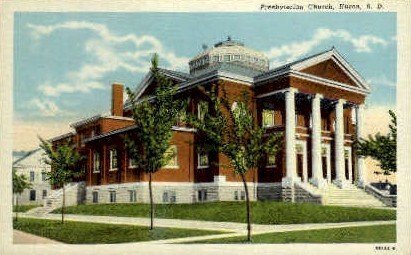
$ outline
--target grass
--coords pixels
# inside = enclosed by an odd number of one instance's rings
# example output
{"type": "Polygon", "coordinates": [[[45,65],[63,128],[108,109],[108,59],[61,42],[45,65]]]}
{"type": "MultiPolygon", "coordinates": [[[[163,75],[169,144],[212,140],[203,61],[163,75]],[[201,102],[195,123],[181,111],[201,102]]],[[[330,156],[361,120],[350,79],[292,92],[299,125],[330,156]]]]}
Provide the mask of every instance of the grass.
{"type": "Polygon", "coordinates": [[[13,212],[26,212],[30,210],[31,209],[42,206],[40,205],[20,205],[18,206],[13,206],[13,212]]]}
{"type": "Polygon", "coordinates": [[[156,228],[150,231],[148,227],[111,224],[91,223],[67,221],[63,224],[59,221],[51,220],[35,219],[21,218],[17,221],[13,222],[13,228],[36,235],[56,240],[64,243],[73,244],[106,244],[147,241],[164,239],[185,237],[205,235],[222,233],[223,232],[172,228],[156,228]]]}
{"type": "MultiPolygon", "coordinates": [[[[349,227],[330,229],[315,230],[295,231],[276,233],[272,233],[256,235],[252,236],[253,243],[396,243],[396,226],[392,224],[390,225],[364,226],[365,227],[349,227]]],[[[238,237],[219,239],[214,239],[194,242],[197,243],[246,243],[246,236],[242,237],[238,237]]]]}
{"type": "MultiPolygon", "coordinates": [[[[266,201],[259,201],[257,202],[252,202],[252,222],[258,224],[289,224],[312,223],[339,222],[365,221],[386,220],[396,220],[396,210],[361,208],[354,208],[330,206],[324,206],[312,204],[305,204],[289,203],[266,201]]],[[[156,205],[155,213],[155,217],[160,218],[183,219],[211,221],[232,222],[246,223],[246,208],[244,202],[214,202],[212,203],[184,204],[162,204],[156,205]]],[[[68,207],[66,211],[69,214],[134,217],[149,217],[149,204],[91,204],[89,205],[80,205],[72,207],[68,207]]],[[[60,209],[53,212],[59,213],[60,209]]]]}

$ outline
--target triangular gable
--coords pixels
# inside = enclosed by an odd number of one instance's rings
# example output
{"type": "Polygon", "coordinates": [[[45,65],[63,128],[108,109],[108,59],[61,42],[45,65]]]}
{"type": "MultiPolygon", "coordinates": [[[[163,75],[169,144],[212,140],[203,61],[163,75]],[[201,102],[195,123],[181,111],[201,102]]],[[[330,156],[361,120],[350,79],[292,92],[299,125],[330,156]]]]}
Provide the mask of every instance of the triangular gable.
{"type": "MultiPolygon", "coordinates": [[[[156,86],[154,83],[152,72],[150,71],[144,78],[138,87],[138,90],[136,99],[138,99],[142,97],[147,95],[151,95],[154,91],[156,86]]],[[[175,74],[177,75],[173,75],[173,72],[169,70],[163,69],[159,69],[160,73],[165,76],[171,80],[175,83],[179,83],[182,82],[187,81],[187,77],[181,77],[183,76],[178,73],[175,74]]]]}
{"type": "Polygon", "coordinates": [[[291,65],[289,69],[301,72],[316,76],[322,78],[335,81],[346,84],[363,89],[369,90],[368,84],[343,57],[333,48],[332,50],[323,53],[304,60],[291,65]]]}

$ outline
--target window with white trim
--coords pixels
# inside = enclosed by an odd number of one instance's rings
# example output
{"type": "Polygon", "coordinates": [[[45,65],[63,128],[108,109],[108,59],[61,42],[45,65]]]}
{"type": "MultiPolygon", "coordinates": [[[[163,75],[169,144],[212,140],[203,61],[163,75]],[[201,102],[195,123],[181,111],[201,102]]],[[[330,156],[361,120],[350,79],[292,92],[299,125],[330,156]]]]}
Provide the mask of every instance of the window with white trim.
{"type": "Polygon", "coordinates": [[[209,160],[208,153],[204,152],[199,152],[198,155],[198,168],[205,168],[209,167],[209,160]]]}
{"type": "Polygon", "coordinates": [[[205,101],[200,101],[197,106],[197,113],[198,119],[202,121],[203,120],[204,120],[205,115],[208,111],[208,103],[205,101]]]}
{"type": "Polygon", "coordinates": [[[169,168],[178,168],[178,155],[177,146],[175,145],[171,145],[167,150],[165,154],[165,158],[169,158],[169,160],[166,166],[164,167],[169,168]]]}
{"type": "Polygon", "coordinates": [[[268,110],[264,109],[262,113],[262,123],[263,127],[273,127],[275,125],[274,118],[274,110],[268,110]]]}
{"type": "Polygon", "coordinates": [[[275,167],[276,165],[276,155],[274,154],[268,154],[267,157],[267,167],[275,167]]]}
{"type": "Polygon", "coordinates": [[[110,149],[110,168],[111,172],[113,170],[117,170],[118,165],[117,150],[115,149],[110,149]]]}
{"type": "Polygon", "coordinates": [[[94,152],[93,155],[93,173],[99,173],[100,171],[100,154],[98,152],[94,152]]]}
{"type": "Polygon", "coordinates": [[[34,171],[30,171],[30,182],[34,182],[35,178],[35,172],[34,171]]]}

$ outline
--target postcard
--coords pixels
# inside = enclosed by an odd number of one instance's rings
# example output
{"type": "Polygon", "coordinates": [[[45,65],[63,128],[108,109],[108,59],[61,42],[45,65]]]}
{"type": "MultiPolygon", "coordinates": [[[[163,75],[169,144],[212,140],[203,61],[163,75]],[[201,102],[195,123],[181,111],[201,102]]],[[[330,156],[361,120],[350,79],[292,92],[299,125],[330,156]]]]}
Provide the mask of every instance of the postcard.
{"type": "Polygon", "coordinates": [[[1,254],[211,254],[410,254],[410,221],[409,132],[410,4],[400,1],[311,1],[276,1],[212,1],[208,2],[98,1],[76,2],[40,1],[2,2],[1,136],[1,254]]]}

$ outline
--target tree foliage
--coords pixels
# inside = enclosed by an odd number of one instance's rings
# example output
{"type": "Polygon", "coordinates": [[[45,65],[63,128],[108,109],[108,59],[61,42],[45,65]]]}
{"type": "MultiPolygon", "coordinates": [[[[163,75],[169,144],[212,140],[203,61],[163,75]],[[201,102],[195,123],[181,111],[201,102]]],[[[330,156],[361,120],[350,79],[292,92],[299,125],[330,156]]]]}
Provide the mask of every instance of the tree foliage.
{"type": "Polygon", "coordinates": [[[203,118],[199,119],[195,116],[191,116],[189,121],[197,130],[200,139],[199,144],[204,150],[211,151],[220,152],[228,157],[235,173],[241,177],[245,189],[246,201],[248,241],[251,241],[251,206],[245,174],[251,169],[255,168],[261,165],[264,159],[267,154],[275,155],[280,150],[282,142],[282,134],[266,133],[265,129],[259,126],[254,115],[254,111],[249,107],[251,104],[249,94],[243,91],[241,101],[231,103],[231,106],[224,88],[222,97],[218,97],[213,86],[209,94],[211,103],[210,110],[205,113],[203,118]]]}
{"type": "Polygon", "coordinates": [[[152,175],[166,165],[175,156],[171,153],[166,153],[170,146],[170,142],[173,132],[172,128],[176,123],[184,105],[183,100],[176,100],[175,95],[178,88],[168,79],[160,73],[158,66],[158,57],[155,53],[151,62],[152,66],[150,71],[153,77],[153,82],[157,85],[154,94],[152,97],[137,98],[137,94],[129,88],[126,89],[131,106],[133,119],[134,119],[136,128],[132,135],[126,136],[126,145],[129,157],[133,160],[136,166],[149,174],[150,213],[151,217],[151,221],[150,228],[153,229],[154,208],[154,204],[152,192],[152,175]]]}
{"type": "Polygon", "coordinates": [[[378,133],[374,135],[369,135],[367,139],[360,138],[356,143],[357,153],[360,155],[370,157],[378,161],[379,161],[379,165],[386,175],[391,172],[396,172],[397,167],[396,164],[396,155],[397,133],[397,119],[395,113],[391,110],[389,110],[389,114],[391,118],[391,122],[389,125],[389,130],[388,134],[384,135],[378,133]]]}
{"type": "MultiPolygon", "coordinates": [[[[16,207],[18,207],[19,206],[18,201],[18,196],[21,196],[21,193],[23,193],[25,189],[30,189],[32,186],[32,184],[28,181],[26,176],[23,174],[18,175],[15,168],[12,171],[12,184],[13,194],[15,194],[16,198],[16,207]]],[[[19,208],[16,208],[16,213],[15,220],[19,219],[18,218],[18,214],[19,208]]]]}
{"type": "Polygon", "coordinates": [[[170,155],[165,156],[170,145],[170,141],[173,133],[172,128],[176,123],[179,115],[183,107],[183,102],[180,100],[176,100],[174,96],[177,91],[177,86],[173,85],[172,81],[168,79],[158,71],[158,57],[156,53],[152,58],[151,65],[152,63],[151,72],[157,85],[154,96],[141,98],[137,99],[137,94],[129,88],[126,89],[131,105],[132,113],[136,128],[132,135],[129,135],[126,140],[126,145],[130,156],[136,165],[147,173],[154,173],[167,164],[174,155],[170,155]]]}
{"type": "Polygon", "coordinates": [[[79,163],[83,158],[77,151],[74,144],[67,142],[53,148],[53,145],[49,142],[40,137],[39,138],[40,142],[40,146],[43,150],[46,157],[43,158],[43,162],[51,167],[51,171],[46,173],[46,180],[49,181],[50,185],[55,186],[61,187],[63,191],[62,216],[62,222],[64,222],[65,196],[65,185],[71,182],[76,178],[81,177],[84,173],[84,171],[79,169],[79,163]]]}

